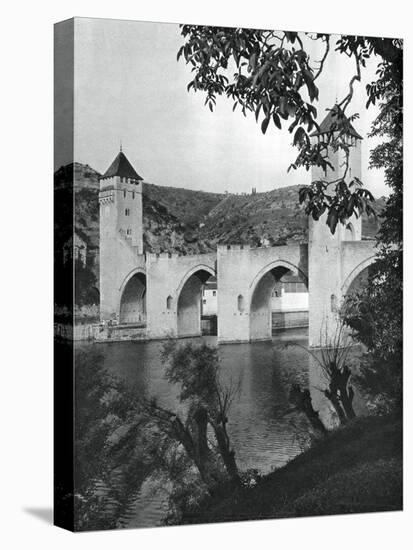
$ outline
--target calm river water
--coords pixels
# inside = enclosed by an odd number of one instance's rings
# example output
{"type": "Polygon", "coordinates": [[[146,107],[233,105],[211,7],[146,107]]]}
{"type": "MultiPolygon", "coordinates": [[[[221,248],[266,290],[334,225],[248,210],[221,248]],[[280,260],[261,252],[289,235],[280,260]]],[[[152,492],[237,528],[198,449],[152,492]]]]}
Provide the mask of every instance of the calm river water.
{"type": "MultiPolygon", "coordinates": [[[[308,345],[307,329],[298,329],[278,333],[271,342],[218,346],[223,377],[240,383],[240,392],[230,411],[228,428],[236,453],[237,462],[241,470],[254,468],[264,473],[283,465],[301,451],[308,437],[308,427],[306,419],[291,410],[288,398],[290,385],[295,382],[308,387],[308,375],[309,357],[306,351],[295,344],[308,345]]],[[[109,372],[122,378],[142,396],[155,396],[161,405],[174,410],[177,406],[177,388],[170,385],[164,378],[160,354],[163,342],[128,342],[100,344],[76,343],[76,349],[87,354],[99,351],[109,372]]],[[[143,484],[136,505],[136,512],[129,526],[142,526],[159,524],[166,513],[166,501],[143,484]]],[[[210,345],[216,345],[216,336],[201,337],[210,345]]]]}

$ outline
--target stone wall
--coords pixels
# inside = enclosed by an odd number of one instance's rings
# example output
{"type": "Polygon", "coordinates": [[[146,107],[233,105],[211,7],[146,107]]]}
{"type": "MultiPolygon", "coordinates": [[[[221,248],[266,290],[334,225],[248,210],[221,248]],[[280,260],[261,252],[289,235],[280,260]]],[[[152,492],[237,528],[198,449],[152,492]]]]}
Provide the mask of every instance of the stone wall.
{"type": "Polygon", "coordinates": [[[198,274],[206,277],[215,275],[216,259],[216,254],[206,254],[186,256],[164,253],[166,254],[146,254],[147,287],[147,329],[149,338],[177,337],[178,333],[178,314],[180,305],[186,309],[186,314],[195,320],[191,330],[186,321],[181,318],[181,336],[200,334],[200,314],[201,286],[194,280],[192,285],[188,280],[198,274]],[[184,302],[179,303],[179,298],[187,281],[191,288],[185,288],[184,302]]]}
{"type": "Polygon", "coordinates": [[[262,283],[271,271],[280,269],[280,276],[288,270],[296,274],[300,273],[306,279],[308,271],[308,250],[305,244],[252,249],[247,246],[219,246],[217,259],[218,275],[218,339],[219,343],[232,342],[247,342],[253,339],[267,339],[271,337],[271,298],[270,293],[276,280],[269,280],[267,285],[262,283]],[[259,285],[263,286],[257,291],[262,294],[256,298],[257,307],[251,312],[251,305],[254,293],[259,285]],[[251,313],[255,313],[255,322],[252,330],[251,313]]]}

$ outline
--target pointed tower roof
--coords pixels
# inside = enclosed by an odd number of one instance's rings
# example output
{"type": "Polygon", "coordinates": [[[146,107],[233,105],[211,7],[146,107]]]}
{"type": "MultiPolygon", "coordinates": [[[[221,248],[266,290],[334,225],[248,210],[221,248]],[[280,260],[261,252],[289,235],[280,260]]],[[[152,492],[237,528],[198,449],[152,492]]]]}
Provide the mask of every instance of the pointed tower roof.
{"type": "Polygon", "coordinates": [[[143,180],[143,178],[137,174],[137,173],[121,149],[120,151],[110,166],[104,174],[102,178],[107,178],[117,176],[124,177],[137,180],[143,180]]]}
{"type": "Polygon", "coordinates": [[[329,133],[335,130],[339,127],[345,126],[348,134],[358,139],[363,139],[361,135],[356,131],[347,117],[339,106],[335,105],[333,109],[329,110],[327,115],[321,123],[318,130],[312,133],[311,136],[318,136],[322,134],[329,133]]]}

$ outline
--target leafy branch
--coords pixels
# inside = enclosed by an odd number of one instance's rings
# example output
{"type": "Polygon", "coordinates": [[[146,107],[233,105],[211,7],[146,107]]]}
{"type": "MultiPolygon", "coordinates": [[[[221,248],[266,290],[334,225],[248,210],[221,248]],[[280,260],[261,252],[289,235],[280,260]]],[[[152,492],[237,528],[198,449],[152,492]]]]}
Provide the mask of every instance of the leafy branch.
{"type": "Polygon", "coordinates": [[[325,69],[325,64],[331,51],[330,35],[234,28],[183,25],[180,30],[185,42],[178,52],[178,60],[182,57],[191,67],[193,78],[188,85],[188,90],[206,93],[205,103],[213,113],[218,96],[224,95],[233,102],[233,110],[240,108],[244,116],[249,112],[253,114],[263,133],[266,134],[271,125],[280,131],[286,122],[289,133],[293,134],[293,144],[299,152],[289,169],[320,167],[325,174],[334,169],[329,159],[330,153],[343,152],[342,174],[333,180],[340,195],[335,201],[327,197],[328,178],[323,179],[324,187],[315,186],[305,197],[309,212],[319,217],[321,210],[330,210],[327,222],[333,234],[338,221],[344,223],[344,214],[349,217],[365,212],[369,215],[374,212],[371,205],[372,197],[368,192],[361,193],[362,182],[354,179],[348,183],[350,150],[356,144],[351,123],[358,115],[347,117],[344,113],[353,99],[355,83],[361,81],[361,71],[369,57],[380,47],[365,37],[341,36],[336,44],[336,51],[355,59],[356,72],[350,80],[348,92],[338,105],[331,108],[335,113],[335,122],[328,131],[321,134],[315,104],[319,99],[320,92],[316,82],[325,69]],[[324,43],[324,51],[320,60],[312,60],[306,50],[305,38],[324,43]],[[320,195],[326,195],[320,204],[310,204],[313,197],[318,200],[320,195]],[[312,139],[314,130],[319,139],[312,139]]]}

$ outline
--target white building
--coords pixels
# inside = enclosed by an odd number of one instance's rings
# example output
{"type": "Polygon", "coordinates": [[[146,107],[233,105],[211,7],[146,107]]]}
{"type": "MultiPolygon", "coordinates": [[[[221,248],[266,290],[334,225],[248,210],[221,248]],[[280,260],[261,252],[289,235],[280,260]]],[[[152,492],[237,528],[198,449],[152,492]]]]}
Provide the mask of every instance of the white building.
{"type": "MultiPolygon", "coordinates": [[[[308,290],[304,282],[298,276],[286,274],[276,284],[272,293],[271,306],[273,312],[285,312],[308,311],[308,290]]],[[[202,315],[206,316],[217,315],[217,295],[218,293],[216,277],[211,277],[205,284],[202,293],[202,315]]]]}
{"type": "Polygon", "coordinates": [[[217,281],[215,277],[210,277],[204,285],[202,292],[202,301],[201,314],[204,316],[208,316],[217,315],[217,310],[218,306],[217,299],[217,281]]]}
{"type": "Polygon", "coordinates": [[[277,312],[300,311],[308,311],[308,290],[305,284],[298,276],[285,274],[275,286],[272,295],[272,311],[277,312]]]}

